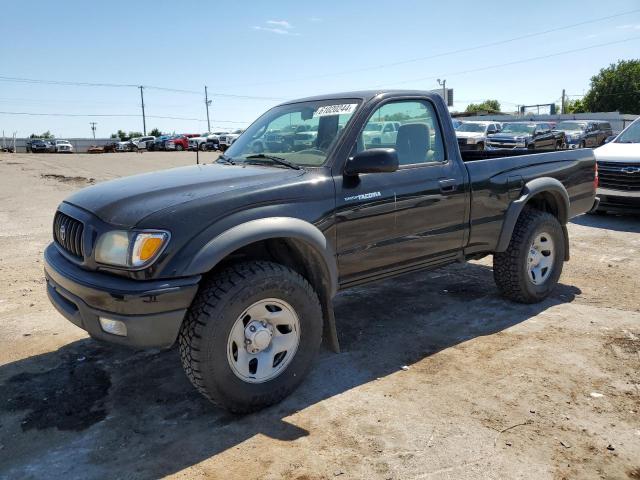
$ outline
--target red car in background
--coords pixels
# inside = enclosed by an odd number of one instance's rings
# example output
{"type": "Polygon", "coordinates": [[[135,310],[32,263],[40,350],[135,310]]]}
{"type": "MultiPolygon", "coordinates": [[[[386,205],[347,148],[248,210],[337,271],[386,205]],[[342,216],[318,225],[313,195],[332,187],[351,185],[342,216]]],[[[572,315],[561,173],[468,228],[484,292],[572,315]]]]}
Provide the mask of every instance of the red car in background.
{"type": "Polygon", "coordinates": [[[165,145],[165,150],[170,150],[181,151],[188,150],[188,141],[191,134],[184,134],[180,135],[175,135],[168,140],[165,145]]]}

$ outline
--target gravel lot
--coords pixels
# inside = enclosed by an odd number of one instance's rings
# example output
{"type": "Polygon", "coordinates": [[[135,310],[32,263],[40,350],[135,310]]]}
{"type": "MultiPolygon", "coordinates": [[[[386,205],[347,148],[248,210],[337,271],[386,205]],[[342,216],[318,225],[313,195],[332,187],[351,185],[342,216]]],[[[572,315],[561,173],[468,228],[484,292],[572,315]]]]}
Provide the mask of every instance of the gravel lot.
{"type": "MultiPolygon", "coordinates": [[[[285,402],[254,415],[235,417],[211,406],[195,392],[181,370],[177,352],[134,352],[93,342],[83,332],[62,318],[46,300],[41,255],[51,236],[51,223],[57,204],[77,188],[120,176],[195,163],[195,152],[138,154],[70,155],[0,154],[0,478],[203,478],[284,479],[535,478],[640,478],[640,301],[638,297],[640,258],[640,217],[581,216],[570,223],[572,259],[565,267],[559,288],[546,302],[528,307],[501,300],[492,281],[491,259],[407,276],[348,291],[336,298],[336,313],[343,354],[322,353],[309,379],[285,402]]],[[[211,161],[216,154],[204,153],[199,158],[211,161]]]]}

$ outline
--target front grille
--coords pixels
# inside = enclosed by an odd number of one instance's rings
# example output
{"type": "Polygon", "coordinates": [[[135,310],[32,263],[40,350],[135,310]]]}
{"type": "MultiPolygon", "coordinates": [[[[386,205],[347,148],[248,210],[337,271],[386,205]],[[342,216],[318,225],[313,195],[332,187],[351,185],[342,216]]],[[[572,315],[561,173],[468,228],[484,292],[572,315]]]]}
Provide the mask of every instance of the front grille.
{"type": "Polygon", "coordinates": [[[83,231],[83,224],[79,221],[59,211],[55,214],[53,229],[54,238],[57,244],[67,252],[76,257],[82,259],[83,257],[83,247],[82,243],[83,231]]]}
{"type": "Polygon", "coordinates": [[[599,187],[622,191],[640,191],[640,163],[598,162],[599,187]]]}

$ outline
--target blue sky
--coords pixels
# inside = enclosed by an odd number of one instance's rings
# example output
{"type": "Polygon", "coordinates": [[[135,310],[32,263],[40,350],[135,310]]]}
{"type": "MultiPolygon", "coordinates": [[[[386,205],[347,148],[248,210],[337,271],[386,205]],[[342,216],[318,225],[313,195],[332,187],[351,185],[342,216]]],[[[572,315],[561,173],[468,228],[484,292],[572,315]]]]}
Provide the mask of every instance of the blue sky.
{"type": "MultiPolygon", "coordinates": [[[[394,0],[300,2],[296,1],[237,1],[222,2],[186,1],[91,2],[71,0],[55,2],[43,1],[3,2],[0,41],[0,76],[61,81],[159,86],[201,92],[206,83],[212,95],[212,127],[230,129],[244,125],[280,100],[336,91],[375,88],[438,89],[436,78],[441,77],[455,90],[456,110],[462,110],[468,102],[497,97],[505,110],[515,109],[515,105],[558,101],[563,87],[571,96],[585,93],[591,76],[601,68],[620,59],[640,58],[640,12],[480,49],[440,55],[639,9],[638,0],[591,1],[577,0],[525,2],[503,1],[483,2],[464,0],[449,2],[394,0]],[[491,66],[613,42],[621,42],[582,51],[496,68],[491,66]],[[217,96],[216,94],[268,97],[251,99],[217,96]]],[[[90,136],[89,121],[97,121],[97,136],[104,137],[118,129],[141,130],[139,90],[134,87],[84,87],[0,81],[0,112],[134,115],[129,117],[64,117],[0,115],[0,129],[8,135],[15,131],[21,136],[50,129],[57,137],[90,136]]],[[[151,116],[172,116],[195,120],[147,119],[147,130],[156,127],[168,132],[201,132],[207,130],[203,95],[145,89],[146,113],[151,116]]]]}

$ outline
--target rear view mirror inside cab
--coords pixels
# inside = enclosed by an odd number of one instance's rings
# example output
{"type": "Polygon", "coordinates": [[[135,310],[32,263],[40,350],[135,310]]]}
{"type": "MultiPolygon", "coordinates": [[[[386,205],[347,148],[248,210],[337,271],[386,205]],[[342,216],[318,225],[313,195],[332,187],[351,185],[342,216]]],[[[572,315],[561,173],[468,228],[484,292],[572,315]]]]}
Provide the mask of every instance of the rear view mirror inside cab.
{"type": "Polygon", "coordinates": [[[303,120],[309,120],[313,118],[314,110],[315,109],[310,108],[306,108],[300,111],[302,112],[300,113],[302,121],[303,120]]]}

